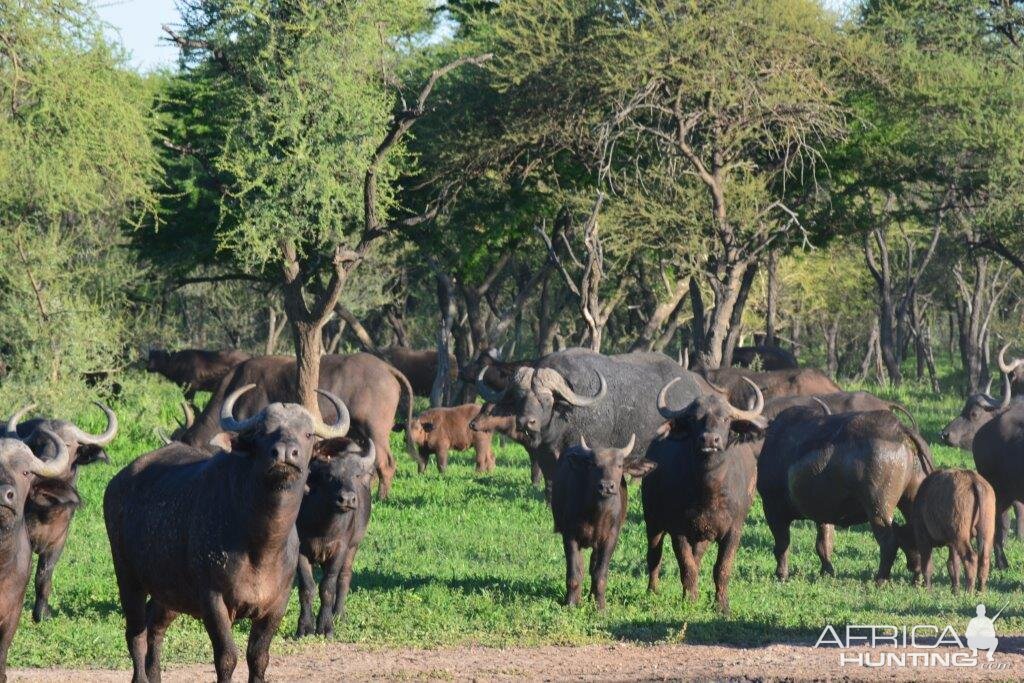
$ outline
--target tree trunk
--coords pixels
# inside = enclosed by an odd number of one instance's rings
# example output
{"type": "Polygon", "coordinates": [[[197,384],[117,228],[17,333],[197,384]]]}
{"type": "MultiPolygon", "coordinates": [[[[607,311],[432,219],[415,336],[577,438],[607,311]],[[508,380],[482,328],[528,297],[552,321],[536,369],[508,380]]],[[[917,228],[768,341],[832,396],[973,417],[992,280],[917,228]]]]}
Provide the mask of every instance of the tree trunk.
{"type": "Polygon", "coordinates": [[[742,329],[742,318],[750,291],[759,267],[754,263],[747,267],[742,279],[738,296],[730,316],[729,328],[724,347],[722,361],[723,366],[731,366],[733,353],[738,343],[742,329]]]}
{"type": "Polygon", "coordinates": [[[437,281],[437,294],[440,317],[436,338],[437,358],[437,373],[435,377],[430,396],[430,403],[433,408],[448,405],[451,393],[450,380],[450,362],[452,327],[456,311],[451,280],[446,274],[438,272],[436,277],[437,281]]]}
{"type": "MultiPolygon", "coordinates": [[[[320,416],[316,391],[319,387],[319,378],[320,358],[322,354],[321,335],[322,324],[303,322],[292,322],[291,326],[294,339],[297,364],[297,392],[296,401],[316,416],[320,416]]],[[[293,316],[289,315],[289,320],[294,320],[293,316]]]]}
{"type": "Polygon", "coordinates": [[[267,337],[265,347],[265,355],[274,355],[282,332],[287,324],[287,316],[282,313],[280,315],[274,306],[268,306],[267,337]]]}
{"type": "Polygon", "coordinates": [[[769,251],[767,267],[767,295],[765,337],[764,344],[768,346],[772,346],[776,345],[776,323],[778,299],[777,258],[777,254],[775,250],[769,251]]]}
{"type": "Polygon", "coordinates": [[[366,329],[354,314],[346,307],[339,303],[337,309],[339,317],[347,323],[347,327],[352,331],[363,350],[369,352],[377,351],[377,346],[366,329]]]}
{"type": "Polygon", "coordinates": [[[827,364],[827,373],[834,379],[838,376],[839,366],[838,343],[840,325],[838,315],[823,326],[824,337],[826,348],[827,364]]]}

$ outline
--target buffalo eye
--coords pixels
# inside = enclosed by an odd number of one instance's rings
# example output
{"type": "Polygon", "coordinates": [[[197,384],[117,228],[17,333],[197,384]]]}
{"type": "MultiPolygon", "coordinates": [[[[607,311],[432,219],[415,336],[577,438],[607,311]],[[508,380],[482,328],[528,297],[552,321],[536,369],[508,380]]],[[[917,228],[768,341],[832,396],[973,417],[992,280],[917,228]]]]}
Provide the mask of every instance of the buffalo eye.
{"type": "Polygon", "coordinates": [[[308,439],[312,439],[314,435],[310,432],[308,432],[305,434],[305,438],[308,439]]]}

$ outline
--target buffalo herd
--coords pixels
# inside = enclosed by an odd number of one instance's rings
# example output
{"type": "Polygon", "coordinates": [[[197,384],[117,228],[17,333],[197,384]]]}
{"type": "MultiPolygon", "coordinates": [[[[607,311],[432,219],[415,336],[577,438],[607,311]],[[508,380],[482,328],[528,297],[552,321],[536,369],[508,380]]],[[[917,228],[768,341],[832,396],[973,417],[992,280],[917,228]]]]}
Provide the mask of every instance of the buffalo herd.
{"type": "MultiPolygon", "coordinates": [[[[931,584],[933,548],[947,546],[951,585],[984,590],[991,558],[1004,569],[1009,508],[1024,499],[1024,399],[1024,360],[1006,361],[1006,346],[998,353],[1004,393],[998,400],[987,391],[972,396],[939,437],[947,444],[973,452],[976,470],[934,468],[929,448],[906,408],[864,392],[845,392],[820,370],[798,367],[791,353],[771,346],[736,348],[734,368],[692,369],[659,353],[605,354],[570,348],[533,359],[506,361],[490,348],[459,368],[451,358],[449,380],[473,386],[484,402],[414,412],[414,397],[430,395],[438,369],[437,354],[393,347],[374,353],[321,357],[318,416],[295,403],[297,368],[293,357],[253,357],[237,351],[151,351],[145,366],[179,385],[185,393],[182,422],[159,449],[140,455],[111,479],[102,504],[136,682],[158,681],[165,629],[182,613],[201,620],[211,638],[218,681],[230,680],[238,659],[231,626],[240,619],[252,622],[246,654],[250,681],[264,681],[271,641],[279,629],[293,585],[298,584],[301,608],[295,635],[332,635],[336,619],[343,618],[356,555],[370,524],[374,480],[379,500],[387,500],[397,465],[389,441],[391,431],[404,431],[406,451],[423,473],[432,454],[443,474],[451,451],[474,449],[479,473],[495,468],[491,437],[497,433],[522,445],[530,456],[535,484],[542,484],[566,560],[565,604],[578,604],[583,588],[583,549],[589,549],[590,591],[599,609],[605,607],[609,565],[627,517],[628,479],[640,477],[649,591],[657,592],[665,535],[671,543],[687,599],[696,599],[701,561],[710,544],[718,546],[713,575],[718,610],[729,613],[728,581],[749,510],[759,494],[774,542],[777,578],[787,580],[791,522],[810,519],[816,526],[821,572],[831,575],[834,528],[867,523],[880,549],[876,582],[886,581],[901,550],[914,580],[931,584]],[[196,391],[212,393],[201,412],[190,404],[196,391]]],[[[76,485],[80,466],[109,462],[105,449],[118,435],[117,416],[100,403],[108,425],[97,435],[63,420],[30,417],[31,404],[14,412],[0,439],[0,683],[27,589],[33,554],[38,555],[33,620],[49,618],[52,577],[80,501],[76,485]]]]}

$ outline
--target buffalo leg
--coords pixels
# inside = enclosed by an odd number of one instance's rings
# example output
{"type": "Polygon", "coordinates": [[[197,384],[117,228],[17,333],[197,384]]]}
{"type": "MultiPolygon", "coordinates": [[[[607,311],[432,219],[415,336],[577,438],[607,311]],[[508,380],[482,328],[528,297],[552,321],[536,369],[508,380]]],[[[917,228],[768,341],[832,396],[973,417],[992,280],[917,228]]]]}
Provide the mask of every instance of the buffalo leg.
{"type": "Polygon", "coordinates": [[[730,612],[730,608],[728,596],[728,586],[735,556],[739,546],[740,536],[742,527],[731,529],[718,543],[718,551],[714,571],[714,578],[716,593],[716,603],[719,611],[727,617],[730,612]]]}
{"type": "Polygon", "coordinates": [[[531,482],[533,486],[537,487],[541,486],[544,480],[543,474],[540,466],[536,460],[531,455],[531,482]]]}
{"type": "Polygon", "coordinates": [[[890,579],[892,566],[895,561],[898,549],[898,543],[891,523],[877,519],[871,522],[872,531],[880,550],[880,559],[879,568],[875,578],[876,584],[880,585],[890,579]]]}
{"type": "Polygon", "coordinates": [[[145,593],[141,588],[125,585],[126,581],[119,580],[119,592],[126,623],[126,641],[133,664],[133,683],[148,683],[148,677],[146,673],[147,641],[146,597],[145,593]]]}
{"type": "Polygon", "coordinates": [[[319,586],[320,608],[317,622],[316,633],[329,638],[334,635],[333,620],[337,596],[338,580],[347,551],[347,547],[342,547],[339,553],[334,556],[328,565],[324,569],[324,573],[319,586]]]}
{"type": "MultiPolygon", "coordinates": [[[[237,663],[238,651],[232,636],[231,619],[223,599],[219,594],[211,593],[207,598],[206,603],[203,607],[202,620],[211,640],[214,654],[214,662],[218,683],[226,683],[230,681],[237,663]]],[[[250,643],[257,629],[254,623],[250,639],[250,643]]]]}
{"type": "Polygon", "coordinates": [[[247,662],[249,670],[249,683],[264,683],[266,671],[269,664],[269,653],[271,642],[283,618],[286,606],[286,601],[278,610],[261,619],[253,620],[247,647],[247,662]]]}
{"type": "Polygon", "coordinates": [[[32,616],[34,622],[38,623],[52,617],[52,612],[49,602],[49,598],[52,588],[52,578],[55,567],[64,549],[63,543],[59,547],[39,554],[35,578],[35,601],[32,616]]]}
{"type": "Polygon", "coordinates": [[[819,523],[817,526],[817,534],[815,548],[816,552],[819,557],[821,565],[820,573],[822,575],[835,576],[835,571],[831,561],[831,556],[834,545],[834,527],[830,524],[823,524],[819,523]]]}
{"type": "Polygon", "coordinates": [[[378,500],[386,500],[389,495],[392,482],[397,468],[394,457],[390,448],[390,430],[379,434],[371,434],[370,437],[374,444],[377,454],[378,496],[378,500]]]}
{"type": "Polygon", "coordinates": [[[151,598],[147,606],[147,639],[148,649],[146,659],[146,672],[150,683],[159,683],[161,679],[161,667],[160,663],[164,638],[167,628],[179,614],[168,609],[151,598]]]}
{"type": "Polygon", "coordinates": [[[563,544],[566,560],[566,588],[565,605],[574,606],[579,603],[581,592],[582,568],[582,559],[579,544],[575,539],[568,535],[563,535],[563,544]]]}
{"type": "Polygon", "coordinates": [[[447,445],[442,445],[438,447],[436,457],[436,465],[439,473],[444,474],[446,471],[448,464],[448,449],[447,445]]]}
{"type": "Polygon", "coordinates": [[[313,610],[312,604],[314,591],[316,587],[311,562],[306,556],[300,554],[298,561],[297,574],[299,589],[300,613],[295,637],[300,638],[314,633],[313,610]]]}
{"type": "Polygon", "coordinates": [[[921,558],[921,566],[924,577],[924,583],[926,588],[931,589],[933,566],[932,556],[933,548],[930,542],[923,541],[919,541],[918,545],[921,558]]]}
{"type": "Polygon", "coordinates": [[[354,559],[359,546],[354,546],[347,549],[338,579],[338,583],[337,594],[334,611],[334,617],[344,619],[346,606],[346,602],[352,578],[354,559]]]}
{"type": "Polygon", "coordinates": [[[978,556],[972,546],[970,538],[951,545],[951,551],[954,546],[963,563],[965,575],[965,590],[968,592],[974,591],[978,567],[978,556]]]}
{"type": "Polygon", "coordinates": [[[7,657],[9,648],[13,639],[16,622],[8,625],[0,623],[0,683],[6,683],[7,679],[6,672],[7,657]]]}
{"type": "Polygon", "coordinates": [[[773,552],[777,563],[776,576],[780,581],[788,580],[788,555],[790,543],[790,520],[785,520],[777,515],[770,515],[766,509],[765,513],[766,521],[773,535],[774,541],[773,552]]]}
{"type": "Polygon", "coordinates": [[[1015,501],[1012,506],[1014,510],[1015,518],[1015,531],[1018,538],[1024,539],[1024,503],[1019,501],[1015,501]]]}
{"type": "Polygon", "coordinates": [[[609,542],[594,547],[591,554],[590,564],[591,592],[599,610],[604,610],[606,606],[606,593],[607,579],[610,561],[617,544],[617,538],[613,537],[609,542]]]}
{"type": "Polygon", "coordinates": [[[648,543],[646,560],[647,564],[648,580],[648,591],[656,593],[658,589],[663,547],[664,531],[655,531],[648,527],[647,532],[648,543]]]}
{"type": "Polygon", "coordinates": [[[672,545],[680,570],[682,586],[687,597],[691,600],[696,600],[698,596],[699,568],[693,554],[693,549],[684,535],[672,535],[672,545]]]}
{"type": "Polygon", "coordinates": [[[1008,529],[1009,521],[1008,509],[1011,503],[1007,501],[999,499],[997,495],[996,516],[996,522],[994,546],[995,556],[995,565],[997,569],[1004,569],[1008,568],[1008,562],[1005,553],[1005,542],[1008,529]]]}
{"type": "Polygon", "coordinates": [[[958,594],[960,585],[960,559],[952,544],[949,548],[949,553],[947,563],[947,567],[950,578],[952,590],[953,594],[958,594]]]}
{"type": "Polygon", "coordinates": [[[985,533],[978,533],[978,591],[982,592],[986,591],[990,568],[990,557],[991,549],[990,544],[985,537],[985,533]]]}

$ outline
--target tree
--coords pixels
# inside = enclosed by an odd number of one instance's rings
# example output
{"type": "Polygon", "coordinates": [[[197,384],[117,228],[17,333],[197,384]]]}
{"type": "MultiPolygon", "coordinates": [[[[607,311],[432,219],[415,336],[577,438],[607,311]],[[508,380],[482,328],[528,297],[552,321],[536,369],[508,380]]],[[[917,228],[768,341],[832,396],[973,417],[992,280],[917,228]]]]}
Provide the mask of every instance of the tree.
{"type": "Polygon", "coordinates": [[[370,255],[371,246],[384,235],[429,221],[437,215],[445,199],[437,197],[421,214],[402,211],[396,202],[397,178],[410,163],[403,153],[404,138],[412,126],[427,113],[427,102],[438,79],[465,63],[481,63],[487,57],[461,57],[432,71],[408,102],[400,76],[411,64],[400,38],[427,28],[428,6],[421,0],[315,3],[278,0],[253,3],[248,0],[190,0],[182,7],[183,29],[167,31],[180,48],[192,91],[215,95],[195,103],[218,108],[210,119],[223,121],[223,134],[211,137],[222,142],[208,163],[223,185],[217,207],[216,241],[244,270],[279,280],[294,343],[298,367],[298,401],[315,412],[323,330],[353,269],[370,255]]]}

